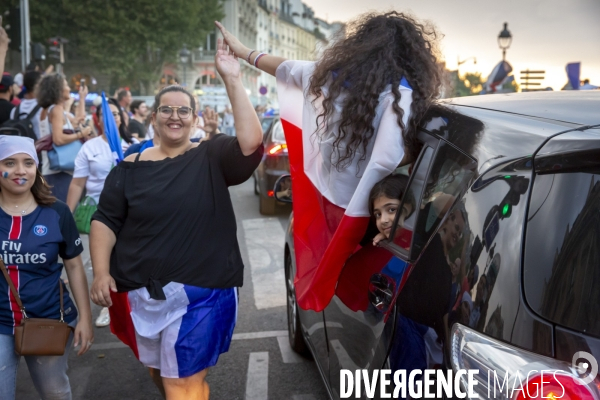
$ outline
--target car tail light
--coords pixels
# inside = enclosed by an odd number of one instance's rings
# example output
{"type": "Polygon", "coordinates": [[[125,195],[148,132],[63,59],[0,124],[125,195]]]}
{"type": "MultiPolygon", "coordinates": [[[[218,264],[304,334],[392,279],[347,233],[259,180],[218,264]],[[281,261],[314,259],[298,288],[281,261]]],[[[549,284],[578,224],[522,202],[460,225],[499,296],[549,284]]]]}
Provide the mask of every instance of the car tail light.
{"type": "MultiPolygon", "coordinates": [[[[474,387],[474,392],[485,399],[520,400],[539,399],[558,399],[567,400],[600,399],[600,382],[597,378],[587,376],[587,372],[580,374],[578,367],[571,364],[519,349],[488,337],[460,324],[455,324],[452,331],[451,344],[451,361],[454,371],[461,369],[479,370],[479,374],[475,375],[477,383],[474,387]]],[[[463,377],[461,384],[466,389],[467,381],[463,377]]]]}
{"type": "Polygon", "coordinates": [[[287,153],[287,144],[285,143],[279,143],[281,144],[276,144],[268,150],[268,154],[271,155],[276,155],[284,153],[287,153]]]}

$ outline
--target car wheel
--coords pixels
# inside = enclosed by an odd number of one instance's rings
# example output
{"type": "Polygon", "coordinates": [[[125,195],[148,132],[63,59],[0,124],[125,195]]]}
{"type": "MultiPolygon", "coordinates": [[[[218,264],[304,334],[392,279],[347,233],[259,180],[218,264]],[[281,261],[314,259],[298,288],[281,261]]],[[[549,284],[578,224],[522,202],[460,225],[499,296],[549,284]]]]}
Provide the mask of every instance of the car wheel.
{"type": "Polygon", "coordinates": [[[285,265],[286,270],[285,273],[286,279],[287,307],[288,329],[288,337],[291,348],[297,353],[306,357],[310,357],[310,353],[301,331],[301,323],[296,300],[294,282],[294,277],[292,273],[292,268],[291,255],[286,252],[285,265]]]}
{"type": "Polygon", "coordinates": [[[256,195],[260,195],[258,183],[258,181],[255,175],[254,177],[254,194],[256,195]]]}
{"type": "Polygon", "coordinates": [[[274,198],[266,197],[262,195],[260,195],[260,208],[259,210],[261,214],[266,215],[271,215],[275,214],[275,211],[276,203],[274,198]]]}

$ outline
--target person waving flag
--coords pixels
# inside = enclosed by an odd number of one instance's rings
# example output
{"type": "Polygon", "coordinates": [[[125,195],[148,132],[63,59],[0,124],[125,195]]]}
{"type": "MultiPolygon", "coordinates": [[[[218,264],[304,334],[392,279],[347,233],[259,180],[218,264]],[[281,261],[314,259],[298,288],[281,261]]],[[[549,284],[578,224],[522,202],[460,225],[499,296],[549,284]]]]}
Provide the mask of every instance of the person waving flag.
{"type": "Polygon", "coordinates": [[[372,186],[401,166],[417,159],[421,146],[417,139],[419,124],[430,106],[439,96],[442,79],[436,56],[437,48],[435,30],[421,23],[409,15],[393,11],[385,13],[367,13],[347,25],[345,31],[325,50],[316,62],[292,61],[248,48],[217,22],[231,53],[277,78],[280,115],[286,138],[293,186],[294,238],[296,261],[295,292],[298,305],[305,310],[323,311],[333,298],[340,274],[347,260],[358,250],[369,223],[368,197],[372,186]]]}

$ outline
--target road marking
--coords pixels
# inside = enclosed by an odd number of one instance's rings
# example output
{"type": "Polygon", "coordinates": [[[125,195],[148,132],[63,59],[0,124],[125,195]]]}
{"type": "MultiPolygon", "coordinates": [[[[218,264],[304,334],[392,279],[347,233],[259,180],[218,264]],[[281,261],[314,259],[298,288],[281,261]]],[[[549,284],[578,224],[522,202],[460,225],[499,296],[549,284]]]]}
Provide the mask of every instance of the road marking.
{"type": "MultiPolygon", "coordinates": [[[[271,338],[275,337],[278,338],[283,337],[287,338],[289,332],[285,330],[280,330],[278,331],[267,331],[244,333],[237,333],[232,335],[232,340],[243,340],[258,339],[271,338]]],[[[99,343],[92,346],[91,350],[107,350],[114,349],[127,348],[129,347],[120,341],[118,342],[99,343]]]]}
{"type": "Polygon", "coordinates": [[[268,372],[269,356],[268,352],[256,352],[250,353],[249,360],[247,378],[245,400],[268,400],[268,372]]]}
{"type": "Polygon", "coordinates": [[[279,331],[265,331],[259,332],[243,333],[239,333],[233,334],[232,339],[233,340],[259,339],[266,338],[287,336],[289,331],[283,330],[279,331]]]}
{"type": "Polygon", "coordinates": [[[284,241],[285,235],[280,221],[276,218],[243,219],[242,224],[250,263],[255,305],[257,309],[263,309],[284,306],[286,305],[286,296],[284,266],[284,241]]]}
{"type": "Polygon", "coordinates": [[[294,395],[292,396],[292,400],[316,400],[314,396],[311,394],[302,394],[300,395],[294,395]]]}
{"type": "Polygon", "coordinates": [[[293,350],[290,345],[287,335],[285,337],[281,336],[277,337],[278,342],[282,357],[284,363],[299,363],[305,360],[293,350]]]}

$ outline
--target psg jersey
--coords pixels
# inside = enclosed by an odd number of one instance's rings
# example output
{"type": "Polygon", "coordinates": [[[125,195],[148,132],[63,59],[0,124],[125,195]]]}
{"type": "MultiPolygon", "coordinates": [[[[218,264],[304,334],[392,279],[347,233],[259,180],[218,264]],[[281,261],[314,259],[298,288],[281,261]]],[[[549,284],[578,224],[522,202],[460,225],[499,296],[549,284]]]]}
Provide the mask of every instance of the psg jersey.
{"type": "MultiPolygon", "coordinates": [[[[39,206],[30,214],[23,216],[11,216],[0,209],[0,255],[8,269],[11,278],[18,292],[28,317],[60,319],[59,283],[64,286],[60,278],[63,265],[57,261],[59,256],[63,259],[71,259],[79,255],[84,250],[72,215],[66,204],[59,200],[50,206],[39,206]]],[[[0,283],[0,334],[13,334],[13,328],[21,323],[23,316],[5,279],[1,276],[0,283]]],[[[64,296],[65,321],[69,323],[76,319],[77,312],[65,286],[64,296]]]]}

